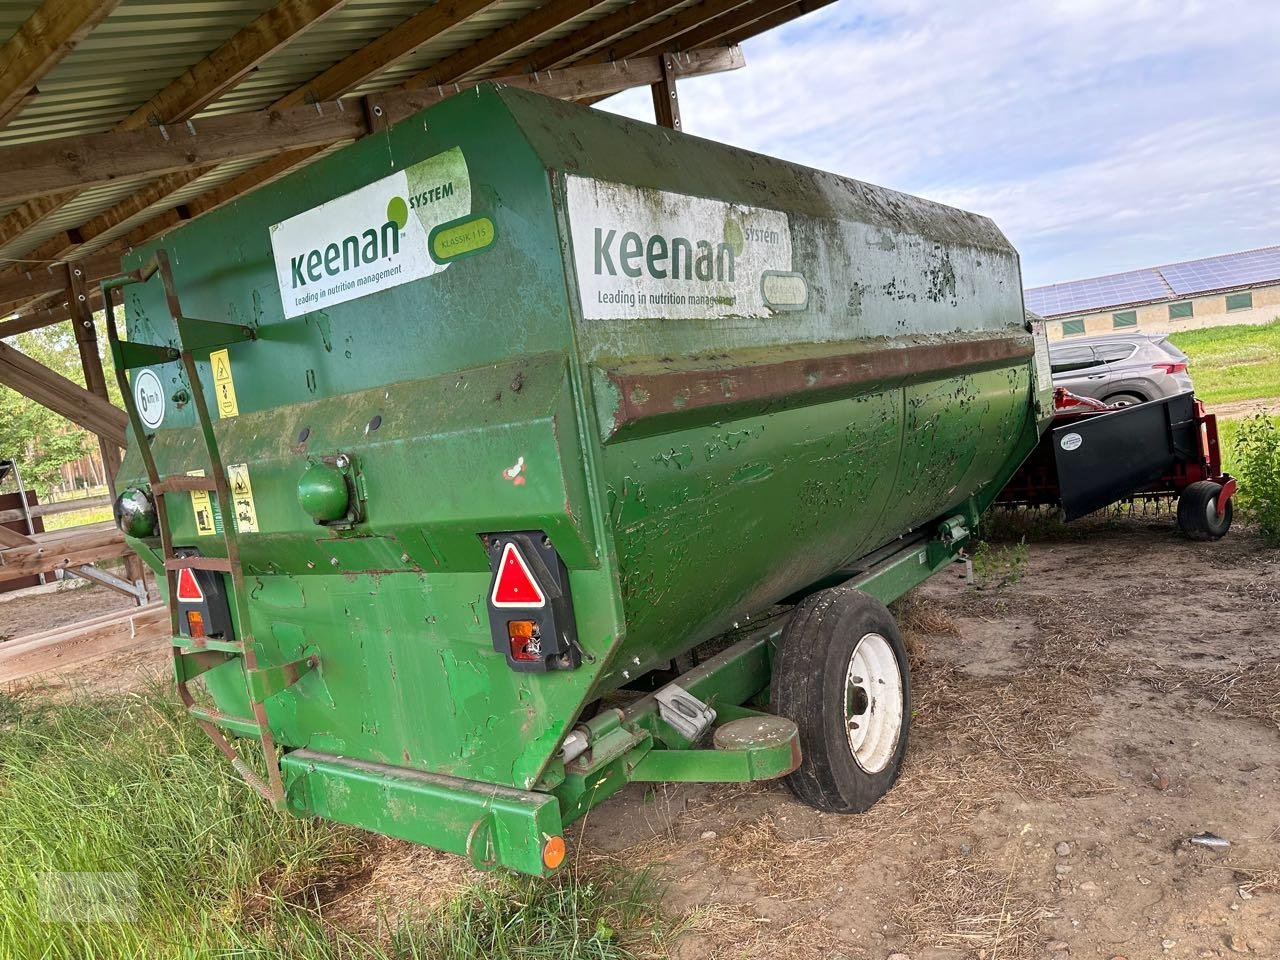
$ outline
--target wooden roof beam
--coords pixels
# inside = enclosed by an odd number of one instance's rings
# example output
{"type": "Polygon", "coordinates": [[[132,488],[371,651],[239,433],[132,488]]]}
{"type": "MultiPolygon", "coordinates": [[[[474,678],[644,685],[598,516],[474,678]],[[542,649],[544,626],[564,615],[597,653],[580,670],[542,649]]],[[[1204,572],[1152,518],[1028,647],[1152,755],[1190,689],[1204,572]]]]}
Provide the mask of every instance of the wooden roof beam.
{"type": "Polygon", "coordinates": [[[67,304],[61,300],[40,309],[9,320],[0,321],[0,340],[55,325],[69,318],[67,304]]]}
{"type": "Polygon", "coordinates": [[[736,31],[723,35],[705,45],[738,44],[831,4],[836,0],[801,0],[772,14],[767,15],[736,31]]]}
{"type": "Polygon", "coordinates": [[[522,17],[413,76],[402,84],[402,90],[450,83],[466,78],[512,52],[601,5],[602,0],[552,0],[522,17]]]}
{"type": "Polygon", "coordinates": [[[623,59],[646,53],[670,49],[682,35],[701,26],[712,19],[746,6],[749,0],[704,0],[702,2],[671,15],[634,34],[623,38],[602,51],[576,63],[592,63],[623,59]]]}
{"type": "MultiPolygon", "coordinates": [[[[378,72],[498,0],[439,0],[435,4],[389,31],[270,105],[268,112],[338,97],[357,87],[378,72]]],[[[208,166],[165,175],[82,225],[79,231],[85,242],[109,231],[160,204],[211,170],[208,166]]],[[[319,148],[302,148],[282,154],[265,166],[261,175],[268,178],[255,182],[248,171],[231,182],[238,185],[264,183],[315,157],[319,148]]],[[[163,216],[165,230],[172,225],[172,219],[163,216]]]]}
{"type": "MultiPolygon", "coordinates": [[[[181,212],[169,210],[83,260],[90,283],[119,271],[119,257],[125,250],[234,198],[242,192],[285,173],[296,163],[296,152],[315,153],[311,150],[283,153],[187,204],[181,212]]],[[[497,78],[502,82],[567,100],[606,95],[656,82],[662,76],[658,56],[497,78]]],[[[88,138],[67,138],[79,142],[79,152],[92,160],[80,167],[78,158],[69,169],[81,170],[80,176],[103,176],[92,164],[100,162],[110,168],[147,169],[146,165],[174,163],[183,150],[180,139],[165,141],[157,134],[107,133],[88,138]],[[138,152],[125,152],[124,145],[140,145],[138,152]]],[[[244,155],[274,153],[297,141],[292,124],[302,114],[315,129],[304,136],[319,136],[315,107],[301,107],[279,113],[266,111],[205,120],[196,128],[220,137],[224,125],[244,155]]],[[[0,305],[55,295],[66,285],[62,270],[43,266],[0,277],[0,305]]],[[[376,100],[384,110],[386,122],[398,121],[453,94],[454,84],[445,89],[427,88],[378,94],[376,100]]],[[[677,57],[675,65],[678,76],[694,76],[736,69],[745,63],[738,48],[710,48],[677,57]]],[[[367,133],[365,114],[353,104],[341,110],[332,102],[321,106],[321,115],[332,119],[326,136],[339,143],[367,133]]],[[[7,159],[22,154],[31,177],[53,176],[36,163],[37,154],[56,168],[64,151],[63,141],[47,141],[42,144],[0,149],[0,166],[13,166],[7,159]]],[[[27,316],[0,324],[0,337],[56,322],[62,317],[52,317],[45,322],[27,316]]],[[[482,81],[470,79],[460,84],[464,89],[482,81]]],[[[219,141],[218,149],[228,149],[228,143],[219,141]]]]}
{"type": "MultiPolygon", "coordinates": [[[[27,302],[65,292],[66,284],[64,264],[63,263],[33,266],[26,270],[9,274],[0,279],[0,304],[11,304],[22,301],[27,302]]],[[[82,262],[86,268],[88,279],[91,283],[119,272],[120,268],[119,260],[124,245],[113,245],[83,258],[82,262]]],[[[0,316],[8,315],[0,310],[0,316]]]]}
{"type": "MultiPolygon", "coordinates": [[[[497,0],[439,0],[435,4],[350,55],[271,105],[268,111],[342,96],[432,39],[493,4],[497,0]]],[[[288,151],[193,200],[189,205],[194,216],[213,209],[241,194],[257,188],[316,158],[320,152],[319,147],[288,151]]],[[[103,214],[86,227],[89,232],[121,223],[193,182],[199,174],[178,173],[164,177],[136,199],[130,198],[103,214]]],[[[128,236],[131,242],[139,242],[173,226],[172,218],[163,216],[135,228],[128,236]]]]}
{"type": "Polygon", "coordinates": [[[686,50],[723,41],[725,37],[731,36],[749,27],[760,20],[796,6],[795,0],[754,0],[746,5],[714,19],[678,37],[674,42],[674,49],[686,50]]]}
{"type": "Polygon", "coordinates": [[[4,65],[0,75],[0,116],[7,122],[17,115],[17,109],[41,79],[118,6],[120,0],[45,0],[18,29],[0,50],[0,64],[4,65]]]}
{"type": "Polygon", "coordinates": [[[270,56],[344,6],[349,0],[282,0],[235,34],[230,39],[137,109],[121,124],[120,129],[137,129],[145,125],[176,122],[189,119],[222,97],[270,56]]]}
{"type": "Polygon", "coordinates": [[[680,5],[683,0],[634,0],[613,13],[521,58],[503,71],[511,73],[554,69],[585,55],[629,32],[648,23],[680,5]]]}
{"type": "Polygon", "coordinates": [[[349,92],[431,40],[494,4],[498,0],[438,0],[431,6],[355,52],[272,105],[272,109],[335,98],[349,92]]]}
{"type": "MultiPolygon", "coordinates": [[[[659,58],[654,56],[613,63],[577,66],[556,72],[492,78],[506,84],[565,99],[608,96],[628,88],[651,84],[661,77],[659,58]]],[[[300,164],[314,158],[319,151],[303,150],[284,153],[185,204],[191,217],[199,216],[284,175],[300,164]]],[[[388,122],[397,121],[481,81],[450,84],[445,89],[425,88],[377,95],[378,101],[386,110],[388,122]]],[[[679,75],[691,76],[737,69],[745,63],[738,48],[712,48],[684,58],[678,66],[679,75]]],[[[130,244],[137,245],[176,225],[171,215],[164,215],[125,237],[130,244]]]]}
{"type": "MultiPolygon", "coordinates": [[[[117,131],[136,130],[153,124],[178,122],[189,118],[222,96],[269,56],[342,6],[348,0],[282,0],[242,29],[135,110],[115,127],[117,131]]],[[[8,243],[77,196],[75,192],[30,200],[0,219],[0,244],[8,243]]],[[[75,242],[69,242],[60,253],[75,247],[75,242]]]]}
{"type": "Polygon", "coordinates": [[[126,419],[125,412],[91,392],[60,375],[7,344],[0,343],[0,383],[41,404],[100,437],[124,447],[126,419]]]}
{"type": "MultiPolygon", "coordinates": [[[[317,151],[303,149],[282,154],[267,163],[241,174],[232,181],[205,194],[188,205],[194,216],[220,206],[242,194],[277,179],[296,167],[308,162],[317,156],[317,151]]],[[[291,97],[303,95],[303,91],[308,89],[317,94],[333,89],[330,85],[355,75],[362,67],[364,60],[361,50],[293,94],[278,101],[274,106],[284,106],[291,97]],[[344,64],[349,64],[344,75],[339,69],[344,64]]],[[[629,21],[637,15],[643,16],[641,23],[653,18],[655,9],[659,12],[674,5],[670,0],[659,3],[652,0],[642,0],[627,6],[637,8],[627,13],[625,18],[629,21]]],[[[127,239],[134,243],[141,242],[173,224],[169,224],[155,230],[156,224],[150,222],[141,228],[130,233],[127,239]]],[[[609,36],[614,36],[626,28],[621,25],[621,19],[610,17],[609,36]]],[[[440,79],[444,71],[434,70],[433,75],[436,84],[453,83],[456,79],[440,79]]],[[[512,35],[503,33],[504,28],[494,33],[501,38],[493,43],[496,47],[502,44],[512,35]]],[[[538,31],[539,37],[553,28],[538,31]]],[[[443,6],[447,0],[440,0],[436,7],[443,6]]],[[[522,21],[536,14],[536,10],[522,21]]],[[[496,55],[485,62],[497,59],[496,55]]],[[[470,0],[472,4],[480,0],[470,0]]],[[[513,75],[517,68],[512,67],[513,75]]]]}

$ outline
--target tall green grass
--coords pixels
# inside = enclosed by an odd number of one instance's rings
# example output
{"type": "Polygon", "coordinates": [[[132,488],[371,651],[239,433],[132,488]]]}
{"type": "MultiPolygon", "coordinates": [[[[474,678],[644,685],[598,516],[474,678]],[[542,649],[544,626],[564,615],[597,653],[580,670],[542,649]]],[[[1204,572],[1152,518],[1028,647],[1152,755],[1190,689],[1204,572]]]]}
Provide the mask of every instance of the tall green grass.
{"type": "Polygon", "coordinates": [[[354,834],[277,814],[243,787],[201,732],[164,693],[157,691],[107,702],[82,698],[55,705],[7,702],[7,721],[0,735],[0,938],[14,957],[81,958],[333,957],[340,946],[324,934],[305,909],[308,886],[356,861],[359,846],[354,834]],[[133,922],[51,923],[42,919],[38,884],[41,873],[120,872],[137,878],[137,914],[133,922]]]}
{"type": "Polygon", "coordinates": [[[552,881],[500,875],[493,882],[473,885],[429,923],[403,928],[393,937],[390,952],[395,960],[581,960],[627,960],[636,956],[667,957],[671,939],[679,930],[667,924],[656,908],[658,890],[646,875],[621,875],[576,881],[562,877],[552,881]]]}
{"type": "Polygon", "coordinates": [[[31,960],[347,960],[489,960],[609,960],[662,955],[676,930],[664,921],[652,883],[637,877],[557,878],[543,881],[497,875],[465,888],[446,909],[370,943],[323,921],[322,892],[353,878],[369,854],[358,831],[275,813],[246,788],[164,688],[105,699],[80,697],[54,702],[0,694],[0,959],[31,960]],[[118,872],[137,878],[137,917],[130,922],[52,923],[43,918],[37,880],[43,873],[118,872]]]}
{"type": "Polygon", "coordinates": [[[1276,397],[1280,406],[1280,318],[1270,323],[1259,325],[1236,324],[1175,333],[1169,340],[1193,360],[1190,370],[1198,397],[1211,405],[1276,397]]]}

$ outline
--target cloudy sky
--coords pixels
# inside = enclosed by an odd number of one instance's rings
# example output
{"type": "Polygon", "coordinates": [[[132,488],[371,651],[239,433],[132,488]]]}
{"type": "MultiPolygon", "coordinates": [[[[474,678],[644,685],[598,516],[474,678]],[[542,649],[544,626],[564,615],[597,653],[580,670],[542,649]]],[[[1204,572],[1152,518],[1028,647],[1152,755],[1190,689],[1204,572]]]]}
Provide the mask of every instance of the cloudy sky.
{"type": "MultiPolygon", "coordinates": [[[[1019,248],[1027,287],[1280,243],[1280,3],[1275,0],[1041,0],[970,2],[966,0],[841,0],[745,45],[746,69],[680,83],[685,131],[988,214],[1019,248]]],[[[648,91],[633,91],[606,102],[606,108],[652,121],[648,91]]]]}

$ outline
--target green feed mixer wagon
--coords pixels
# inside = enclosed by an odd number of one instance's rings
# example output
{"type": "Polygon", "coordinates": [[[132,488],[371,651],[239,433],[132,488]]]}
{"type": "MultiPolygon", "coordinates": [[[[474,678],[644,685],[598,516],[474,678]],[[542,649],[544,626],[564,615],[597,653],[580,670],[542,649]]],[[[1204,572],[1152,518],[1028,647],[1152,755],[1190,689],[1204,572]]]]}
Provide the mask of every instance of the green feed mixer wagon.
{"type": "Polygon", "coordinates": [[[891,191],[489,83],[409,117],[135,251],[105,287],[111,345],[132,425],[116,511],[130,543],[161,577],[171,610],[177,689],[192,714],[248,783],[280,807],[453,851],[477,864],[547,875],[565,860],[564,827],[632,781],[786,781],[799,798],[825,811],[862,812],[894,783],[906,746],[912,699],[902,641],[886,604],[959,556],[980,514],[1032,448],[1053,409],[1043,334],[1025,323],[1017,254],[988,219],[891,191]]]}

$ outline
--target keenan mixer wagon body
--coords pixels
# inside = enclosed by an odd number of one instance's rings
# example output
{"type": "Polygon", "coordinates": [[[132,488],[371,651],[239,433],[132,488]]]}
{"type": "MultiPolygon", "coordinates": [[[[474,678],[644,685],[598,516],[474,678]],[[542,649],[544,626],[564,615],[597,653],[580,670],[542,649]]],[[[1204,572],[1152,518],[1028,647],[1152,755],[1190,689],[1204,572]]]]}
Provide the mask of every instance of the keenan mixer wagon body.
{"type": "MultiPolygon", "coordinates": [[[[1052,409],[1044,348],[1024,324],[1017,254],[987,218],[532,94],[485,84],[355,144],[138,250],[104,289],[126,309],[127,335],[109,323],[133,423],[118,512],[135,548],[164,576],[172,601],[176,674],[191,711],[260,791],[298,813],[324,816],[537,874],[563,859],[563,826],[632,780],[757,780],[790,774],[799,793],[827,808],[861,807],[802,764],[823,761],[822,704],[798,707],[786,644],[819,645],[787,615],[797,601],[813,632],[833,598],[892,599],[955,557],[980,513],[1032,447],[1052,409]],[[266,760],[238,759],[249,737],[262,739],[266,760]],[[710,660],[689,654],[728,634],[710,660]]],[[[906,664],[887,663],[898,678],[897,723],[867,748],[890,783],[905,744],[906,664]]],[[[853,666],[836,682],[846,720],[880,703],[853,666]]]]}

